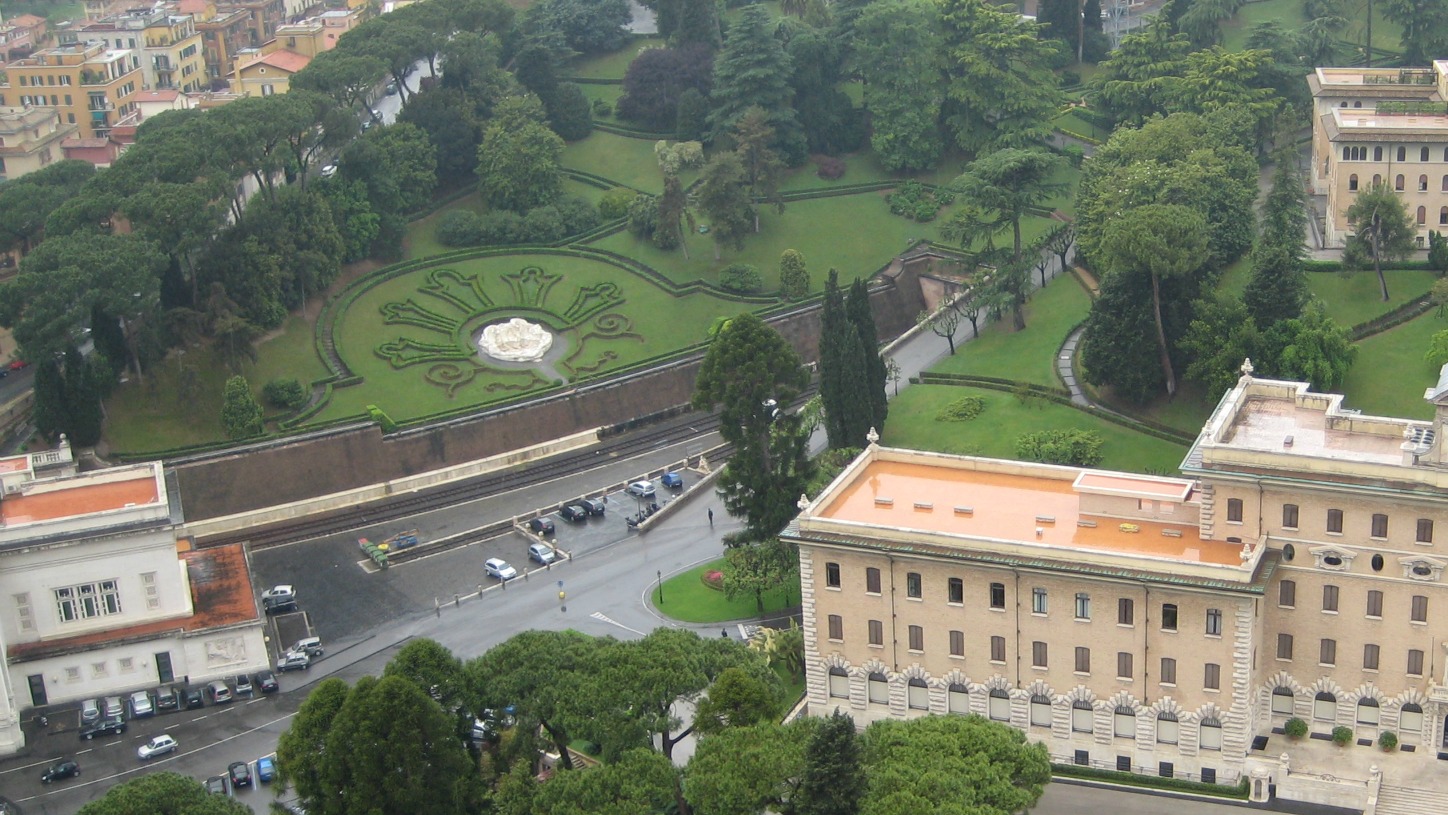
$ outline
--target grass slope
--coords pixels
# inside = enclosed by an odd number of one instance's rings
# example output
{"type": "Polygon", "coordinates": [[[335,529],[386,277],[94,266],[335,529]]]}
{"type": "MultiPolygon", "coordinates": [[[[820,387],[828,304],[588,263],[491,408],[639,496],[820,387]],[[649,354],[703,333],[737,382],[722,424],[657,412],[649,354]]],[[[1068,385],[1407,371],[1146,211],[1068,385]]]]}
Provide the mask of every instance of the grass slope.
{"type": "MultiPolygon", "coordinates": [[[[1064,275],[1051,280],[1045,289],[1037,292],[1027,304],[1025,312],[1027,328],[1018,332],[1013,330],[1009,315],[983,330],[980,337],[960,346],[957,353],[944,359],[931,370],[940,372],[1004,378],[1056,387],[1061,386],[1055,372],[1056,354],[1069,331],[1086,317],[1090,309],[1090,298],[1074,276],[1064,275]]],[[[959,333],[961,339],[969,337],[970,324],[963,320],[959,333]]]]}

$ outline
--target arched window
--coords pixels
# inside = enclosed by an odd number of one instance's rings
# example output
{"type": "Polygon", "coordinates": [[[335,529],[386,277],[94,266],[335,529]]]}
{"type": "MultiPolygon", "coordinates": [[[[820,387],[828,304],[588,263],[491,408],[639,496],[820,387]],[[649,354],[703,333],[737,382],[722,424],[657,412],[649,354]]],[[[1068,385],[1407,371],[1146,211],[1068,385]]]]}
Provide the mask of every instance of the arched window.
{"type": "Polygon", "coordinates": [[[1167,744],[1176,744],[1179,740],[1179,724],[1176,714],[1164,711],[1157,716],[1157,742],[1167,744]]]}
{"type": "Polygon", "coordinates": [[[1136,733],[1136,714],[1132,708],[1125,706],[1119,706],[1115,708],[1113,719],[1114,723],[1113,733],[1117,737],[1134,738],[1136,733]]]}
{"type": "Polygon", "coordinates": [[[1419,226],[1426,224],[1426,216],[1427,212],[1426,207],[1420,205],[1417,209],[1417,223],[1419,226]]]}
{"type": "Polygon", "coordinates": [[[1376,725],[1380,724],[1380,706],[1376,699],[1369,697],[1365,697],[1360,699],[1357,705],[1356,716],[1356,721],[1361,724],[1376,725]]]}
{"type": "Polygon", "coordinates": [[[1419,176],[1418,185],[1418,191],[1428,191],[1428,176],[1425,174],[1419,176]]]}
{"type": "Polygon", "coordinates": [[[1222,742],[1222,728],[1219,720],[1212,717],[1201,719],[1199,733],[1199,745],[1201,749],[1220,751],[1222,742]]]}
{"type": "Polygon", "coordinates": [[[1283,686],[1278,686],[1272,691],[1271,708],[1272,713],[1291,715],[1294,710],[1294,704],[1295,698],[1291,689],[1283,686]]]}
{"type": "Polygon", "coordinates": [[[1400,712],[1399,727],[1399,736],[1407,735],[1420,736],[1423,725],[1423,716],[1421,707],[1415,703],[1408,703],[1403,705],[1400,712]]]}
{"type": "Polygon", "coordinates": [[[1348,106],[1348,102],[1344,100],[1340,103],[1340,107],[1343,108],[1347,108],[1348,106]]]}
{"type": "Polygon", "coordinates": [[[1007,691],[1000,689],[992,689],[989,693],[989,718],[998,721],[1010,721],[1010,700],[1007,691]]]}
{"type": "Polygon", "coordinates": [[[1088,701],[1078,699],[1072,703],[1072,730],[1077,732],[1092,733],[1094,728],[1094,712],[1092,704],[1088,701]]]}
{"type": "Polygon", "coordinates": [[[1383,148],[1380,146],[1376,146],[1374,149],[1374,161],[1382,161],[1383,155],[1383,148]]]}
{"type": "Polygon", "coordinates": [[[1333,694],[1324,691],[1316,694],[1314,701],[1313,715],[1314,719],[1325,721],[1332,721],[1336,719],[1337,701],[1333,694]]]}
{"type": "Polygon", "coordinates": [[[1350,154],[1350,150],[1349,146],[1342,146],[1342,160],[1349,160],[1350,154]]]}
{"type": "Polygon", "coordinates": [[[883,673],[872,673],[868,678],[868,699],[869,703],[884,704],[889,704],[889,696],[887,680],[883,673]]]}
{"type": "Polygon", "coordinates": [[[1448,192],[1448,174],[1446,174],[1442,177],[1441,186],[1441,191],[1448,192]]]}
{"type": "Polygon", "coordinates": [[[947,696],[947,708],[950,713],[963,714],[969,714],[969,698],[967,686],[960,684],[951,684],[948,689],[947,696]]]}
{"type": "Polygon", "coordinates": [[[923,710],[928,709],[929,705],[928,698],[928,690],[926,682],[922,679],[918,678],[913,678],[908,682],[907,695],[908,708],[923,710]]]}
{"type": "Polygon", "coordinates": [[[1429,161],[1429,148],[1425,146],[1420,149],[1420,161],[1425,162],[1429,161]]]}
{"type": "Polygon", "coordinates": [[[1401,162],[1406,161],[1406,146],[1399,146],[1397,149],[1397,161],[1401,162]]]}
{"type": "Polygon", "coordinates": [[[1051,701],[1047,696],[1036,694],[1031,697],[1030,704],[1030,725],[1035,726],[1050,727],[1052,722],[1051,701]]]}
{"type": "Polygon", "coordinates": [[[829,696],[836,698],[848,698],[850,694],[849,679],[847,673],[843,668],[834,667],[829,670],[829,696]]]}
{"type": "Polygon", "coordinates": [[[1405,177],[1402,173],[1395,176],[1395,191],[1402,192],[1405,188],[1405,177]]]}
{"type": "Polygon", "coordinates": [[[1356,101],[1352,104],[1354,108],[1360,108],[1363,106],[1362,105],[1361,101],[1356,101]]]}
{"type": "Polygon", "coordinates": [[[1380,186],[1383,182],[1383,178],[1381,174],[1374,174],[1372,182],[1372,186],[1375,187],[1380,186]]]}

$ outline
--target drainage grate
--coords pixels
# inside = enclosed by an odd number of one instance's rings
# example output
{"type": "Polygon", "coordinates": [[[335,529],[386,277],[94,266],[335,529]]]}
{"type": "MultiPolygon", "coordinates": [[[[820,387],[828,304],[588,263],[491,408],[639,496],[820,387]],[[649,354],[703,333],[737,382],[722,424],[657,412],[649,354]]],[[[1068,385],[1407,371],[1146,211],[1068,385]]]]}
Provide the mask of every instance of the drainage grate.
{"type": "Polygon", "coordinates": [[[1254,751],[1262,751],[1266,749],[1269,740],[1269,736],[1258,736],[1254,737],[1250,748],[1254,751]]]}
{"type": "Polygon", "coordinates": [[[1361,738],[1356,740],[1357,745],[1362,746],[1372,746],[1373,743],[1371,739],[1361,738]]]}
{"type": "Polygon", "coordinates": [[[1272,734],[1277,735],[1285,735],[1285,730],[1281,727],[1274,727],[1271,731],[1272,734]]]}
{"type": "Polygon", "coordinates": [[[1408,753],[1416,752],[1416,745],[1400,745],[1399,749],[1403,752],[1410,752],[1408,753]]]}
{"type": "Polygon", "coordinates": [[[1333,737],[1329,734],[1319,733],[1311,733],[1310,736],[1311,739],[1318,740],[1331,741],[1333,737]]]}

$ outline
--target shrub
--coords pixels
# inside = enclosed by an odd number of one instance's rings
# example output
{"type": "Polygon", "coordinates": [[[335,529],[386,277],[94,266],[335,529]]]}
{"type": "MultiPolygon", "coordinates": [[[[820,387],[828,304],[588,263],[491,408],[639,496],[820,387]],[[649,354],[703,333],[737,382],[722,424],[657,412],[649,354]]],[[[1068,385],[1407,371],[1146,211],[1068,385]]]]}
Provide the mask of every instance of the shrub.
{"type": "Polygon", "coordinates": [[[1024,434],[1017,439],[1016,447],[1018,457],[1025,460],[1069,466],[1093,466],[1100,463],[1102,457],[1101,448],[1104,441],[1098,432],[1078,429],[1040,431],[1024,434]]]}
{"type": "Polygon", "coordinates": [[[685,89],[678,98],[675,126],[675,138],[684,141],[702,141],[707,133],[708,101],[698,89],[691,87],[685,89]]]}
{"type": "Polygon", "coordinates": [[[569,197],[555,205],[562,221],[565,235],[577,235],[592,229],[598,225],[599,217],[597,209],[585,199],[580,197],[569,197]]]}
{"type": "Polygon", "coordinates": [[[561,239],[565,234],[565,225],[559,210],[553,206],[549,205],[530,209],[522,218],[522,242],[533,243],[550,243],[561,239]]]}
{"type": "Polygon", "coordinates": [[[443,245],[449,247],[458,247],[473,246],[482,243],[482,216],[473,211],[460,209],[447,212],[439,220],[436,232],[437,239],[443,245]]]}
{"type": "Polygon", "coordinates": [[[758,291],[762,286],[762,277],[756,268],[750,264],[736,263],[728,266],[721,270],[719,277],[721,287],[730,291],[742,293],[748,293],[758,291]]]}
{"type": "Polygon", "coordinates": [[[615,111],[618,118],[636,122],[655,131],[666,131],[676,125],[681,97],[686,90],[691,88],[707,98],[713,79],[713,55],[707,45],[692,44],[677,48],[655,48],[642,51],[627,67],[622,83],[623,93],[616,103],[615,111]]]}
{"type": "Polygon", "coordinates": [[[643,238],[651,238],[658,227],[658,203],[655,196],[644,194],[639,194],[629,204],[627,214],[629,232],[643,238]]]}
{"type": "Polygon", "coordinates": [[[1333,728],[1331,736],[1334,743],[1339,746],[1344,746],[1348,744],[1352,741],[1354,734],[1352,729],[1348,727],[1339,725],[1333,728]]]}
{"type": "Polygon", "coordinates": [[[1304,738],[1307,734],[1309,729],[1307,723],[1302,718],[1294,717],[1287,720],[1284,726],[1284,733],[1291,739],[1299,739],[1304,738]]]}
{"type": "Polygon", "coordinates": [[[585,138],[591,133],[593,124],[591,104],[579,85],[569,82],[558,83],[555,93],[549,98],[548,115],[550,128],[565,141],[575,141],[585,138]]]}
{"type": "Polygon", "coordinates": [[[279,378],[269,381],[263,388],[263,397],[268,404],[277,409],[296,410],[306,403],[306,391],[297,379],[293,378],[286,379],[279,378]]]}
{"type": "Polygon", "coordinates": [[[1398,745],[1398,738],[1393,731],[1383,731],[1379,736],[1377,742],[1378,746],[1385,752],[1389,752],[1395,749],[1398,745]]]}
{"type": "Polygon", "coordinates": [[[782,253],[779,265],[780,273],[780,296],[786,300],[795,300],[806,296],[809,290],[810,282],[805,260],[801,253],[793,249],[787,249],[782,253]]]}
{"type": "Polygon", "coordinates": [[[707,570],[701,577],[702,582],[708,587],[717,591],[722,591],[723,583],[723,572],[717,569],[707,570]]]}
{"type": "Polygon", "coordinates": [[[595,117],[608,117],[612,115],[613,109],[609,103],[602,99],[595,99],[592,104],[592,110],[595,117]]]}
{"type": "Polygon", "coordinates": [[[985,407],[985,400],[979,396],[972,395],[955,400],[943,407],[937,414],[935,418],[941,421],[968,421],[978,417],[983,411],[985,407]]]}
{"type": "Polygon", "coordinates": [[[955,194],[944,190],[930,190],[918,181],[908,181],[901,185],[894,193],[887,197],[887,202],[892,213],[923,223],[933,220],[941,207],[954,202],[955,194]]]}
{"type": "Polygon", "coordinates": [[[598,208],[599,215],[606,220],[612,220],[627,216],[630,206],[639,195],[635,190],[625,187],[617,187],[606,191],[599,201],[598,208]]]}
{"type": "Polygon", "coordinates": [[[1060,87],[1072,87],[1079,86],[1082,82],[1082,78],[1079,72],[1072,70],[1062,70],[1060,73],[1060,87]]]}
{"type": "Polygon", "coordinates": [[[844,160],[829,156],[819,156],[814,159],[817,167],[817,176],[822,179],[829,180],[835,180],[843,177],[846,171],[846,164],[844,160]]]}
{"type": "Polygon", "coordinates": [[[479,227],[479,243],[486,245],[507,245],[521,242],[523,238],[523,218],[515,212],[502,210],[488,212],[481,217],[479,227]]]}
{"type": "Polygon", "coordinates": [[[1068,161],[1073,168],[1079,169],[1082,165],[1084,161],[1084,148],[1078,144],[1073,143],[1064,145],[1061,149],[1061,153],[1068,161]]]}

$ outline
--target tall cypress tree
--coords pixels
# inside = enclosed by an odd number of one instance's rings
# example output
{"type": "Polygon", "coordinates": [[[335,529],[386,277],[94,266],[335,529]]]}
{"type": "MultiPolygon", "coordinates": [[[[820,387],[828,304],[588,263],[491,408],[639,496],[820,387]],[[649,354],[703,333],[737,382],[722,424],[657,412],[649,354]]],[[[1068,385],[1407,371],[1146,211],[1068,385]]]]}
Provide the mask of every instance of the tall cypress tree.
{"type": "Polygon", "coordinates": [[[845,404],[850,397],[844,389],[843,370],[849,364],[845,355],[844,331],[849,322],[841,292],[838,285],[838,270],[831,268],[825,286],[819,346],[820,393],[825,415],[825,426],[830,448],[850,447],[844,422],[849,411],[845,404]]]}
{"type": "Polygon", "coordinates": [[[102,368],[85,360],[74,347],[67,349],[64,358],[64,390],[69,421],[65,429],[70,442],[77,447],[91,447],[100,441],[103,416],[98,388],[98,377],[106,375],[102,368]]]}
{"type": "Polygon", "coordinates": [[[717,50],[722,42],[721,29],[715,0],[677,0],[677,10],[666,16],[666,22],[673,24],[671,45],[676,48],[696,42],[705,45],[711,50],[717,50]]]}
{"type": "MultiPolygon", "coordinates": [[[[868,287],[863,279],[856,279],[852,285],[846,303],[846,312],[858,335],[861,349],[861,368],[864,373],[864,385],[869,404],[867,433],[870,425],[878,432],[883,432],[888,410],[886,387],[887,375],[885,362],[879,352],[878,334],[869,301],[868,287]]],[[[862,434],[858,442],[863,445],[864,439],[862,434]]]]}
{"type": "Polygon", "coordinates": [[[715,60],[714,82],[710,97],[711,110],[708,117],[711,139],[727,138],[748,109],[757,105],[765,111],[767,124],[776,131],[771,147],[791,166],[799,164],[807,155],[805,134],[793,106],[792,61],[773,34],[774,24],[764,6],[752,5],[745,8],[739,22],[731,26],[723,48],[715,60]]]}
{"type": "Polygon", "coordinates": [[[806,748],[804,773],[799,787],[792,799],[797,815],[858,815],[865,791],[866,780],[861,765],[861,751],[853,720],[849,714],[836,710],[820,724],[806,748]]]}
{"type": "Polygon", "coordinates": [[[37,362],[33,383],[34,399],[32,414],[37,431],[48,440],[54,441],[60,433],[66,432],[70,424],[70,415],[65,393],[65,382],[58,364],[52,358],[37,362]]]}
{"type": "Polygon", "coordinates": [[[1295,155],[1285,151],[1278,156],[1272,186],[1263,209],[1263,227],[1251,254],[1252,276],[1243,294],[1243,300],[1259,329],[1265,330],[1278,321],[1299,317],[1309,298],[1304,267],[1304,246],[1306,225],[1306,204],[1302,181],[1295,155]]]}

